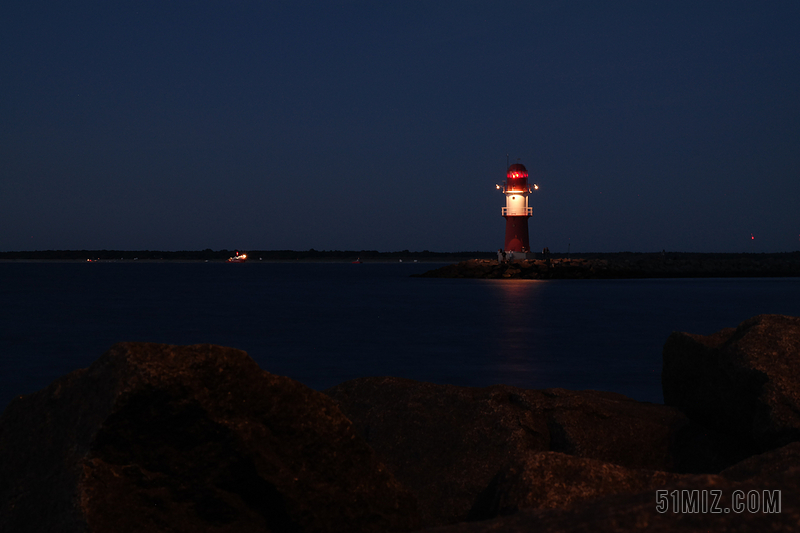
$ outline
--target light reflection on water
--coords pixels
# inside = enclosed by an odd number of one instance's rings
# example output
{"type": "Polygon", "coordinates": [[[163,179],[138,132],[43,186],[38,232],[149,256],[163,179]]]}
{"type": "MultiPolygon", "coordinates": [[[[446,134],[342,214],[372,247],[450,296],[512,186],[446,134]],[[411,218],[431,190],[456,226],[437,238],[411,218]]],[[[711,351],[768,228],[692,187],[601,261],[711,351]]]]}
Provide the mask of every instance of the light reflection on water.
{"type": "Polygon", "coordinates": [[[410,274],[434,267],[429,264],[128,264],[1,264],[0,307],[0,407],[17,394],[34,392],[71,370],[88,366],[115,342],[126,340],[177,344],[210,343],[245,349],[263,369],[299,380],[319,390],[356,377],[386,375],[471,387],[501,383],[528,388],[600,389],[620,392],[640,400],[660,401],[661,348],[672,330],[708,334],[763,312],[800,316],[800,279],[578,280],[535,281],[410,278],[410,274]]]}
{"type": "Polygon", "coordinates": [[[536,332],[538,319],[542,312],[543,303],[536,293],[541,294],[542,285],[547,282],[531,280],[498,280],[490,284],[492,289],[496,291],[499,307],[497,315],[499,320],[498,327],[501,334],[502,341],[498,346],[498,355],[519,353],[524,350],[536,347],[531,345],[532,335],[536,332]]]}
{"type": "Polygon", "coordinates": [[[492,345],[490,351],[492,359],[496,364],[494,381],[505,383],[517,382],[520,376],[537,376],[537,367],[547,363],[541,359],[545,356],[537,345],[537,333],[540,327],[542,309],[544,302],[540,299],[544,281],[512,280],[494,280],[487,283],[487,287],[495,294],[493,298],[497,303],[494,327],[496,334],[496,340],[492,345]]]}

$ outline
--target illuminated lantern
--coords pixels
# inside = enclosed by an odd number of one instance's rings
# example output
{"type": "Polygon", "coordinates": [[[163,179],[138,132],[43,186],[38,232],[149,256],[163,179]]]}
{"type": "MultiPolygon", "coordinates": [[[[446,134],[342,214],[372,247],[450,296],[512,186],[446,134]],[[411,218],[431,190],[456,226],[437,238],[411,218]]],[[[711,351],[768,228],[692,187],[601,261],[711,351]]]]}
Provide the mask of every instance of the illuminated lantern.
{"type": "MultiPolygon", "coordinates": [[[[506,206],[502,208],[502,215],[506,220],[505,242],[503,248],[506,252],[529,253],[530,249],[528,227],[528,220],[532,215],[532,208],[528,204],[528,195],[533,191],[528,183],[528,172],[523,164],[514,164],[508,167],[507,179],[502,188],[506,198],[506,206]]],[[[539,186],[533,185],[534,190],[539,186]]]]}

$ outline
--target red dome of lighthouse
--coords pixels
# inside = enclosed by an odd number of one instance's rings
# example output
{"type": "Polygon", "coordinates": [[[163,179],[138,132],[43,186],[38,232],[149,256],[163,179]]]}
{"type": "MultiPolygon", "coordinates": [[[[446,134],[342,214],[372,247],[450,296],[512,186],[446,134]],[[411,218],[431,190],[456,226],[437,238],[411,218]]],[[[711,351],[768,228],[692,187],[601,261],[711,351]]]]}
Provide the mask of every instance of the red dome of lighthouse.
{"type": "Polygon", "coordinates": [[[507,190],[518,191],[526,191],[528,188],[528,173],[524,165],[520,164],[513,164],[508,168],[507,175],[508,180],[507,183],[507,190]]]}
{"type": "Polygon", "coordinates": [[[527,170],[524,165],[520,164],[514,164],[509,166],[507,174],[507,179],[516,179],[527,178],[528,174],[527,170]]]}

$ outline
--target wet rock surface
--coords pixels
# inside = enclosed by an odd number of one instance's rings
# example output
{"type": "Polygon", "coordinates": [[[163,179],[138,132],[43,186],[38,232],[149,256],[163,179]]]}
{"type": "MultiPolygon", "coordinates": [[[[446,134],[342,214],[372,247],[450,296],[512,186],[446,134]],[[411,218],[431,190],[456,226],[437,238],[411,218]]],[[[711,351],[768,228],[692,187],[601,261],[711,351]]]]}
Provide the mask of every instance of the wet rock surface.
{"type": "Polygon", "coordinates": [[[743,322],[736,328],[729,328],[708,336],[676,332],[669,337],[664,347],[662,381],[665,403],[676,407],[693,419],[706,426],[751,440],[762,452],[800,439],[800,318],[777,315],[759,315],[743,322]]]}
{"type": "Polygon", "coordinates": [[[389,474],[328,397],[290,379],[263,372],[243,351],[206,345],[182,347],[124,342],[115,346],[90,367],[62,377],[44,390],[12,401],[0,418],[0,531],[274,531],[408,531],[419,527],[414,498],[389,474]]]}
{"type": "Polygon", "coordinates": [[[624,253],[620,254],[591,254],[587,257],[573,257],[565,256],[542,259],[502,262],[486,259],[473,259],[435,269],[416,276],[435,278],[518,279],[618,279],[641,278],[696,278],[719,277],[800,277],[800,253],[770,254],[642,254],[624,253]]]}

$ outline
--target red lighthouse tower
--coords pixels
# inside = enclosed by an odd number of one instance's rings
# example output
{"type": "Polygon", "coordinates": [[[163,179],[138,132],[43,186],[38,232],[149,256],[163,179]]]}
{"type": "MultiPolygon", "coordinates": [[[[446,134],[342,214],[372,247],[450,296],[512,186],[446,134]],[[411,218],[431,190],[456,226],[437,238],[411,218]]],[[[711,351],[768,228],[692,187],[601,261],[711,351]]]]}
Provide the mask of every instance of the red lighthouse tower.
{"type": "MultiPolygon", "coordinates": [[[[528,225],[528,220],[532,215],[532,208],[528,204],[528,195],[533,191],[528,183],[528,172],[523,164],[513,164],[508,167],[507,180],[503,185],[502,190],[506,197],[506,206],[502,208],[502,215],[506,220],[505,243],[503,249],[507,252],[512,252],[526,254],[530,252],[528,225]]],[[[538,189],[538,185],[533,184],[533,189],[538,189]]]]}

